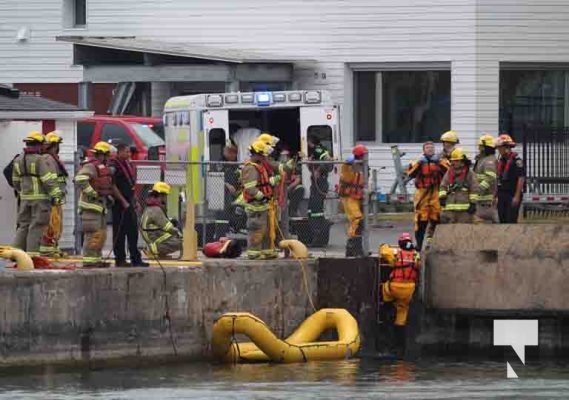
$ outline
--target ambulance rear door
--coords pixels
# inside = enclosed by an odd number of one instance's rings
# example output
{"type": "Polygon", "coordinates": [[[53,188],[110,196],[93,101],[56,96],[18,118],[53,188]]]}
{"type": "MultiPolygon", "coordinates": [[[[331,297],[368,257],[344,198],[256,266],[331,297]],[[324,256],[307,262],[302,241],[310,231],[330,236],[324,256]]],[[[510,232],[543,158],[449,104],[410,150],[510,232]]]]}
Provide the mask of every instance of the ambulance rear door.
{"type": "MultiPolygon", "coordinates": [[[[341,158],[340,145],[340,133],[338,127],[338,111],[337,106],[313,106],[309,107],[300,107],[301,148],[304,154],[309,155],[307,141],[310,136],[319,139],[321,144],[327,149],[331,157],[338,160],[341,158]]],[[[339,169],[335,166],[329,177],[330,186],[328,190],[333,191],[338,181],[339,169]]],[[[307,189],[310,187],[311,179],[310,173],[308,168],[303,168],[302,175],[303,184],[307,189]]],[[[306,190],[307,197],[310,190],[306,190]]]]}
{"type": "Polygon", "coordinates": [[[224,210],[224,181],[223,166],[214,162],[222,160],[223,150],[229,138],[229,114],[227,109],[220,109],[218,110],[204,110],[202,116],[202,120],[204,135],[204,142],[203,161],[211,163],[202,169],[202,176],[204,180],[208,210],[224,210]]]}

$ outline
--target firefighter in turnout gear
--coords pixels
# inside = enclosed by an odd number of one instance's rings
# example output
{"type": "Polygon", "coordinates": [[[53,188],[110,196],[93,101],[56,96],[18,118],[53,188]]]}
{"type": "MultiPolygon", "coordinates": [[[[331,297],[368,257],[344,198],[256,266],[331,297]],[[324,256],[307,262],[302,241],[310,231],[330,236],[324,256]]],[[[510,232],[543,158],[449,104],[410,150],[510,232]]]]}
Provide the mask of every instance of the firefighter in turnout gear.
{"type": "Polygon", "coordinates": [[[355,163],[355,161],[361,161],[368,152],[367,147],[361,144],[355,146],[352,150],[352,154],[341,167],[339,186],[339,196],[349,222],[349,226],[347,234],[348,238],[346,246],[346,257],[363,257],[362,230],[363,217],[362,210],[362,202],[365,184],[363,176],[363,163],[355,163]]]}
{"type": "Polygon", "coordinates": [[[419,159],[412,162],[406,172],[407,180],[414,179],[416,188],[414,200],[415,216],[415,236],[418,250],[422,248],[423,241],[426,232],[427,241],[433,236],[436,225],[439,223],[441,211],[439,200],[439,187],[442,179],[447,169],[446,164],[441,161],[435,154],[435,147],[433,142],[429,141],[423,144],[423,154],[419,159]]]}
{"type": "Polygon", "coordinates": [[[84,236],[83,247],[83,268],[99,268],[110,266],[102,261],[102,251],[107,237],[106,218],[108,207],[113,203],[113,197],[121,203],[125,209],[129,207],[128,203],[117,190],[113,183],[112,172],[107,164],[111,151],[111,145],[106,142],[97,142],[92,150],[93,158],[85,161],[75,178],[75,183],[81,192],[79,203],[79,209],[84,236]]]}
{"type": "Polygon", "coordinates": [[[451,130],[446,132],[441,135],[440,140],[443,144],[443,151],[440,153],[439,158],[443,164],[447,169],[450,168],[450,160],[449,162],[450,155],[455,148],[459,142],[458,133],[455,131],[451,130]]]}
{"type": "Polygon", "coordinates": [[[51,156],[42,154],[42,148],[45,138],[41,133],[33,131],[24,140],[26,146],[21,154],[14,161],[12,176],[14,187],[21,200],[17,217],[17,229],[14,246],[25,251],[31,256],[39,255],[42,236],[50,221],[51,205],[61,205],[64,200],[64,193],[61,189],[58,179],[57,167],[51,156]]]}
{"type": "Polygon", "coordinates": [[[247,219],[248,240],[247,255],[249,259],[270,259],[278,256],[275,244],[277,225],[275,193],[275,188],[280,181],[280,175],[276,174],[285,171],[290,173],[294,168],[294,161],[290,160],[285,164],[269,161],[266,156],[271,151],[265,142],[258,140],[249,147],[250,157],[245,163],[242,170],[242,178],[243,194],[247,219]]]}
{"type": "Polygon", "coordinates": [[[525,172],[524,163],[517,153],[511,150],[517,145],[512,138],[506,134],[501,134],[496,140],[495,144],[500,154],[497,167],[497,199],[496,199],[500,223],[517,223],[522,197],[522,193],[525,182],[525,172]]]}
{"type": "Polygon", "coordinates": [[[394,324],[397,326],[404,326],[407,324],[409,305],[412,299],[418,279],[420,266],[420,261],[419,252],[416,250],[409,233],[403,233],[399,236],[397,249],[383,243],[379,248],[380,263],[387,264],[391,270],[389,280],[381,285],[381,293],[383,302],[394,302],[396,309],[396,316],[394,324]]]}
{"type": "Polygon", "coordinates": [[[170,194],[171,186],[164,182],[156,182],[153,187],[146,202],[146,207],[141,218],[141,224],[142,236],[148,246],[149,253],[155,257],[163,257],[181,250],[182,242],[182,235],[178,221],[168,218],[165,208],[166,206],[167,196],[170,194]]]}
{"type": "Polygon", "coordinates": [[[476,203],[478,198],[479,186],[475,174],[470,169],[470,161],[461,148],[455,148],[450,155],[451,168],[445,174],[441,183],[439,194],[440,203],[443,208],[443,212],[441,218],[441,223],[473,223],[473,216],[476,211],[476,203]]]}
{"type": "Polygon", "coordinates": [[[476,217],[476,222],[487,223],[498,223],[498,217],[496,209],[493,203],[496,190],[497,168],[497,161],[495,155],[495,147],[494,138],[488,134],[483,134],[478,141],[479,154],[477,155],[473,169],[479,184],[479,188],[476,217]]]}
{"type": "MultiPolygon", "coordinates": [[[[324,231],[328,229],[329,225],[325,219],[324,208],[324,204],[328,193],[329,187],[328,175],[333,170],[333,164],[313,164],[309,165],[310,177],[310,189],[308,205],[308,220],[311,233],[311,237],[316,238],[322,235],[324,231]]],[[[328,151],[320,142],[317,138],[309,136],[307,141],[309,153],[309,161],[317,162],[324,161],[331,161],[333,160],[328,151]]]]}
{"type": "MultiPolygon", "coordinates": [[[[40,255],[51,256],[61,254],[58,244],[62,233],[63,223],[62,204],[55,204],[51,206],[50,217],[50,221],[48,226],[45,230],[41,240],[40,251],[40,255]]],[[[44,144],[44,153],[51,157],[57,170],[57,180],[60,189],[64,196],[66,196],[67,190],[67,184],[68,174],[64,165],[59,157],[60,145],[63,141],[60,135],[55,131],[46,134],[44,144]]]]}

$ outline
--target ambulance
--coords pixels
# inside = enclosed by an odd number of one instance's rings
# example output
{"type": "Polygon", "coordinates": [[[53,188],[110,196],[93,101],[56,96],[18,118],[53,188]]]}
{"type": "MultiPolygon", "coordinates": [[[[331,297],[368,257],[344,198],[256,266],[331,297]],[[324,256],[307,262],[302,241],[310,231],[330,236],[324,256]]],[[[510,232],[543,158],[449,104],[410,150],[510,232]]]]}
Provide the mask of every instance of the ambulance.
{"type": "MultiPolygon", "coordinates": [[[[318,90],[295,90],[293,91],[226,93],[203,94],[173,97],[166,102],[163,117],[166,147],[166,160],[170,162],[182,161],[196,163],[189,178],[193,201],[197,204],[207,201],[209,210],[215,210],[222,206],[218,199],[224,195],[218,191],[223,187],[223,175],[217,172],[210,171],[202,165],[199,169],[197,163],[221,160],[223,147],[232,142],[238,146],[238,161],[244,161],[248,156],[247,148],[261,132],[267,132],[280,139],[279,146],[285,145],[290,148],[293,154],[299,151],[308,154],[307,141],[309,137],[317,138],[328,150],[333,158],[340,159],[341,144],[340,137],[338,107],[333,103],[329,92],[318,90]],[[202,190],[206,190],[205,197],[202,190]]],[[[309,194],[310,178],[308,168],[303,168],[302,175],[306,198],[309,194]]],[[[334,170],[331,180],[331,190],[337,180],[338,170],[334,170]]]]}

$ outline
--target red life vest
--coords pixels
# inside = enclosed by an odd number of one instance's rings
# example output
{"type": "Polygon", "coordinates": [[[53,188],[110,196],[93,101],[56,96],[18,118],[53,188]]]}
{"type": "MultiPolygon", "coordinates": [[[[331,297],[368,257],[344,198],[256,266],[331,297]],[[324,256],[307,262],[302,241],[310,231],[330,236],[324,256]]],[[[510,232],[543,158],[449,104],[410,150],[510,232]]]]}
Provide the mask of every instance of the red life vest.
{"type": "MultiPolygon", "coordinates": [[[[259,175],[259,179],[256,186],[263,194],[267,198],[272,198],[273,194],[273,188],[270,182],[270,178],[272,174],[272,168],[268,162],[264,160],[260,163],[256,163],[248,159],[244,165],[253,165],[257,171],[259,175]]],[[[256,199],[249,194],[246,189],[243,192],[244,199],[247,203],[251,202],[256,199]]]]}
{"type": "Polygon", "coordinates": [[[390,280],[397,282],[416,282],[417,279],[419,266],[417,264],[416,250],[407,250],[399,249],[397,256],[397,260],[390,275],[390,280]]]}
{"type": "Polygon", "coordinates": [[[418,188],[429,188],[435,186],[439,186],[442,179],[443,171],[439,164],[435,162],[425,162],[420,165],[417,177],[415,179],[415,186],[418,188]]]}
{"type": "Polygon", "coordinates": [[[92,188],[101,196],[106,196],[113,194],[112,186],[113,188],[113,183],[111,170],[104,164],[103,164],[97,160],[92,160],[87,162],[94,165],[97,172],[97,177],[91,178],[89,182],[92,188]]]}
{"type": "Polygon", "coordinates": [[[512,164],[518,155],[514,152],[510,152],[505,160],[502,156],[498,161],[497,168],[497,174],[499,178],[503,178],[503,177],[507,176],[512,164]]]}
{"type": "Polygon", "coordinates": [[[341,173],[340,179],[340,183],[338,192],[340,197],[350,197],[356,199],[363,199],[364,184],[363,179],[363,174],[359,172],[351,172],[351,179],[345,180],[341,173]]]}
{"type": "Polygon", "coordinates": [[[466,185],[466,177],[469,171],[469,166],[465,165],[459,173],[457,174],[454,168],[451,168],[448,173],[449,173],[448,182],[449,186],[455,185],[462,186],[466,185]]]}

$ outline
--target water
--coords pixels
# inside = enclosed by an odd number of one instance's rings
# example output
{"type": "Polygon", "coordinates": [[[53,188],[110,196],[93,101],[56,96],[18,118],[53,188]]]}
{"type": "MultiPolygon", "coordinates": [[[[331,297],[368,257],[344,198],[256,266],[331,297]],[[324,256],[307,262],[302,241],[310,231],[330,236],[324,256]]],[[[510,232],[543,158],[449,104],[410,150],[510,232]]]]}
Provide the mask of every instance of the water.
{"type": "Polygon", "coordinates": [[[100,371],[86,371],[74,373],[52,373],[0,376],[0,399],[63,400],[104,400],[215,399],[359,399],[367,398],[416,399],[542,399],[569,398],[569,376],[567,364],[540,364],[530,363],[525,367],[515,367],[520,379],[506,379],[506,364],[501,362],[476,362],[462,363],[443,361],[424,361],[417,363],[399,361],[385,362],[367,359],[336,362],[319,362],[304,364],[274,365],[227,365],[193,364],[143,369],[112,369],[100,371]]]}

